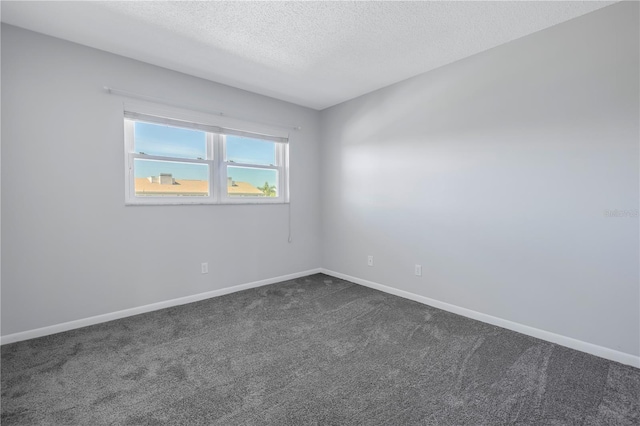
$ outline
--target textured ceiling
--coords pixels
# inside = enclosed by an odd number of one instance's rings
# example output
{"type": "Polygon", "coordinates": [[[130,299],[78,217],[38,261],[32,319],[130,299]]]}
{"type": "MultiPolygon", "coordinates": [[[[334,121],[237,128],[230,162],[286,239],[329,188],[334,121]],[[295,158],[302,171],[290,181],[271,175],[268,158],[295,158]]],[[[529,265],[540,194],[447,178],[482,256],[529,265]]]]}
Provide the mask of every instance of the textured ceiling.
{"type": "Polygon", "coordinates": [[[1,9],[3,22],[247,90],[317,109],[322,109],[499,45],[614,3],[610,2],[526,2],[522,1],[488,2],[195,2],[184,1],[164,2],[23,2],[1,1],[1,9]]]}

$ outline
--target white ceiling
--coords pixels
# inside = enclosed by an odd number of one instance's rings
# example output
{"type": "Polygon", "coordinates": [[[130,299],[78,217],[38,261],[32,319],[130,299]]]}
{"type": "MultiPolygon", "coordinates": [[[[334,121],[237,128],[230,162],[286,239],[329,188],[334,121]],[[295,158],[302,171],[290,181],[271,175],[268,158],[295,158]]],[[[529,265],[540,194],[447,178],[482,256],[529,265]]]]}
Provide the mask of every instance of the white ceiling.
{"type": "Polygon", "coordinates": [[[606,6],[615,2],[580,1],[542,2],[509,1],[501,2],[375,2],[371,1],[351,2],[193,2],[189,1],[155,2],[130,1],[120,2],[25,2],[1,1],[1,18],[3,22],[232,86],[316,109],[322,109],[480,52],[606,6]]]}

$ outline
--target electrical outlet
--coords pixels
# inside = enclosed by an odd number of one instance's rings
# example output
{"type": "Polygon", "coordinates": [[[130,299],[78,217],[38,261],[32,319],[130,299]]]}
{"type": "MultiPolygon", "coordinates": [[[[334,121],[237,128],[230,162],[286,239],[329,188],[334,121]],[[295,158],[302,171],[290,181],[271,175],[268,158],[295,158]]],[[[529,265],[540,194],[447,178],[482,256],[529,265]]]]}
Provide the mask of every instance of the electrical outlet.
{"type": "Polygon", "coordinates": [[[373,256],[371,255],[369,255],[367,260],[367,264],[368,266],[372,266],[374,265],[373,256]]]}
{"type": "Polygon", "coordinates": [[[422,269],[421,265],[416,264],[415,267],[415,275],[417,276],[421,276],[422,274],[422,269]]]}
{"type": "Polygon", "coordinates": [[[207,264],[206,262],[201,264],[201,273],[203,274],[207,274],[208,272],[208,262],[207,264]]]}

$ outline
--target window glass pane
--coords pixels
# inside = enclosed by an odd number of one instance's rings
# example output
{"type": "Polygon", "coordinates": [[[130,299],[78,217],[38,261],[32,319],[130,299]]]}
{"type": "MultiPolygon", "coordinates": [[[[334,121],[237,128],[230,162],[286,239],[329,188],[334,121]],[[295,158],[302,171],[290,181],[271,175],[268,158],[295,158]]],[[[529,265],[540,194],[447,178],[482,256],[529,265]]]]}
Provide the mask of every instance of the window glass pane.
{"type": "Polygon", "coordinates": [[[158,156],[166,156],[180,158],[199,159],[206,159],[206,133],[202,131],[181,128],[163,125],[140,122],[135,122],[134,135],[135,133],[134,148],[135,152],[158,156]]]}
{"type": "Polygon", "coordinates": [[[276,142],[237,136],[229,135],[225,136],[226,150],[226,161],[231,162],[252,164],[261,165],[276,165],[276,142]]]}
{"type": "Polygon", "coordinates": [[[209,165],[177,162],[149,160],[141,159],[134,159],[135,195],[140,197],[185,196],[192,197],[209,196],[209,165]]]}
{"type": "Polygon", "coordinates": [[[271,169],[266,169],[243,167],[227,166],[227,192],[230,197],[278,197],[278,191],[277,184],[278,180],[278,171],[271,169]]]}

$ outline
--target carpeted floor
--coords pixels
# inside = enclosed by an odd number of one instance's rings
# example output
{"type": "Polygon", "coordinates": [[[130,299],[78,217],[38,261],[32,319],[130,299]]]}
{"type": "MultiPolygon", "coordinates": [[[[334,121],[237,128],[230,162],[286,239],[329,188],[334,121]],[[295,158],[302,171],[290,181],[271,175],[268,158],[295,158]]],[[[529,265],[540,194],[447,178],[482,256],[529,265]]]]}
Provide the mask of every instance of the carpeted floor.
{"type": "Polygon", "coordinates": [[[321,274],[41,338],[3,346],[1,354],[2,425],[387,425],[640,425],[640,370],[515,333],[321,274]]]}

